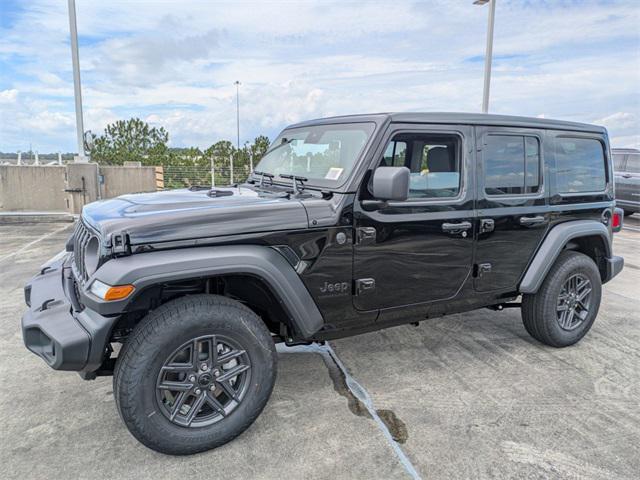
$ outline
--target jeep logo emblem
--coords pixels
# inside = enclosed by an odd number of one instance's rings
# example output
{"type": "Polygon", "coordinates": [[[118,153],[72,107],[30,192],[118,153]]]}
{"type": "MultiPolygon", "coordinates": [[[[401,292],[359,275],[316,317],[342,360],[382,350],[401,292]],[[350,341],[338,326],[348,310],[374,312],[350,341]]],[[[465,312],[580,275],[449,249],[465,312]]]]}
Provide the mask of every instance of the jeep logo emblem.
{"type": "Polygon", "coordinates": [[[324,293],[333,294],[341,294],[349,292],[349,286],[348,282],[343,282],[331,283],[325,282],[325,284],[320,288],[320,292],[324,294],[324,293]]]}

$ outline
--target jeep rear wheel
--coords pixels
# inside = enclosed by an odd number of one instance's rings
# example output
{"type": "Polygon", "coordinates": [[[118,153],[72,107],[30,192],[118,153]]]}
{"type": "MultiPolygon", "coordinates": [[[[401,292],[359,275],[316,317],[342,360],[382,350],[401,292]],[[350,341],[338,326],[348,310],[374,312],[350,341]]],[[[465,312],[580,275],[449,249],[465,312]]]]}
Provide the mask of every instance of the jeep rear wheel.
{"type": "Polygon", "coordinates": [[[601,298],[601,278],[597,267],[591,258],[581,253],[572,251],[564,251],[559,256],[537,293],[523,296],[522,307],[522,317],[525,328],[532,337],[545,344],[556,347],[568,346],[576,343],[589,331],[597,315],[601,298]]]}
{"type": "Polygon", "coordinates": [[[276,356],[274,343],[265,325],[257,315],[239,302],[215,295],[194,295],[171,301],[152,312],[140,322],[128,339],[118,359],[114,376],[114,393],[119,413],[132,434],[147,447],[166,454],[191,454],[214,448],[230,441],[250,426],[265,406],[274,385],[276,374],[276,356]]]}

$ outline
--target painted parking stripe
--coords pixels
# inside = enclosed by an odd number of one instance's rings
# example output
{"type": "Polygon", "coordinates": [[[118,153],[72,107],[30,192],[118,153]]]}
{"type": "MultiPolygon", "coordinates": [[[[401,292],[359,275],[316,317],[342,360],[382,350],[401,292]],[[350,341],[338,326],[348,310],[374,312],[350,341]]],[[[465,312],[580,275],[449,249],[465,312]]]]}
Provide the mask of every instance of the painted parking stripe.
{"type": "Polygon", "coordinates": [[[19,249],[0,258],[0,262],[4,261],[17,255],[25,251],[31,247],[39,242],[70,228],[74,224],[70,223],[62,228],[56,230],[52,232],[46,234],[24,245],[19,249]]]}
{"type": "Polygon", "coordinates": [[[394,451],[400,463],[407,473],[415,480],[422,479],[416,469],[398,443],[394,439],[386,424],[382,420],[379,415],[368,392],[351,376],[339,357],[337,355],[328,342],[323,345],[313,343],[309,345],[298,345],[289,347],[281,344],[276,345],[278,353],[315,353],[320,355],[337,366],[343,374],[347,387],[351,392],[364,406],[383,434],[388,444],[394,451]]]}

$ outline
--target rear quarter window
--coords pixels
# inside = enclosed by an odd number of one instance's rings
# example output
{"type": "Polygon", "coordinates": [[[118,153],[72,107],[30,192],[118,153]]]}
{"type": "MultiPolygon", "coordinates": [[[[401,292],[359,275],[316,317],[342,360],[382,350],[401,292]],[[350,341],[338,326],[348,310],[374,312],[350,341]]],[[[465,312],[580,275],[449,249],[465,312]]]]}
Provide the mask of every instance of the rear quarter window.
{"type": "Polygon", "coordinates": [[[627,157],[626,172],[633,173],[640,173],[640,154],[629,154],[627,157]]]}
{"type": "Polygon", "coordinates": [[[598,192],[605,190],[606,182],[606,165],[603,145],[599,140],[587,138],[559,137],[556,140],[556,181],[558,192],[563,193],[598,192]]]}
{"type": "Polygon", "coordinates": [[[623,171],[625,163],[626,156],[623,154],[617,153],[613,153],[615,154],[612,154],[613,161],[614,171],[619,172],[623,171]]]}

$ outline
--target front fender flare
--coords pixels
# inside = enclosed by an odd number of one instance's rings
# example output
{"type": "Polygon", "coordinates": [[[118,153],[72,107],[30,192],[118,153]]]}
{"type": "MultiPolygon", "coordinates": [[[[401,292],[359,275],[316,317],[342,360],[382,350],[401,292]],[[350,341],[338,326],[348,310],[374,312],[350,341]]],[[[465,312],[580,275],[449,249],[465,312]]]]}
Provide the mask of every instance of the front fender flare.
{"type": "Polygon", "coordinates": [[[603,240],[605,246],[607,259],[612,256],[611,239],[609,231],[605,225],[595,220],[577,220],[560,224],[552,228],[546,236],[528,268],[520,284],[519,290],[521,293],[530,294],[536,293],[540,287],[551,267],[566,244],[573,239],[588,236],[600,236],[603,240]]]}
{"type": "Polygon", "coordinates": [[[324,321],[322,316],[306,287],[289,262],[277,251],[267,246],[249,245],[202,247],[142,253],[107,261],[87,282],[87,289],[84,300],[88,307],[96,310],[103,314],[117,314],[125,311],[130,299],[119,301],[105,302],[88,292],[88,287],[95,278],[109,285],[133,284],[138,292],[149,286],[163,282],[228,274],[246,274],[260,278],[268,285],[289,316],[290,320],[304,338],[309,338],[323,327],[324,321]]]}

